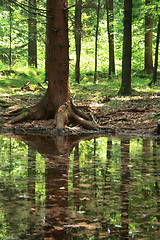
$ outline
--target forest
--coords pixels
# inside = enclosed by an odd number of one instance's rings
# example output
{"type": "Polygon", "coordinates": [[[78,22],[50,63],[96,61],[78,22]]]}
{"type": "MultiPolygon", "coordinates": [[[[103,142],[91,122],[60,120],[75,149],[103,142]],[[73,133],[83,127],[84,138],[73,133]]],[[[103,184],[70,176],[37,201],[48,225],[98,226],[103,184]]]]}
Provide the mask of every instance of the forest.
{"type": "Polygon", "coordinates": [[[159,239],[160,227],[160,153],[160,83],[159,48],[160,26],[160,1],[154,0],[46,0],[0,0],[0,126],[0,238],[4,240],[13,239],[69,240],[146,239],[159,239]]]}
{"type": "Polygon", "coordinates": [[[0,105],[3,118],[0,125],[13,117],[8,123],[12,123],[29,120],[41,120],[55,118],[57,128],[63,129],[66,124],[75,123],[90,129],[95,129],[101,125],[108,125],[114,128],[124,128],[124,122],[127,129],[135,130],[137,123],[141,130],[149,124],[148,129],[155,127],[159,113],[159,88],[158,57],[160,26],[160,2],[152,0],[124,1],[102,0],[92,1],[88,0],[84,2],[81,0],[57,1],[30,0],[26,1],[10,0],[6,1],[0,0],[1,39],[0,56],[0,105]],[[92,116],[88,118],[82,110],[89,111],[92,116]],[[59,125],[60,119],[63,109],[64,120],[59,125]]]}

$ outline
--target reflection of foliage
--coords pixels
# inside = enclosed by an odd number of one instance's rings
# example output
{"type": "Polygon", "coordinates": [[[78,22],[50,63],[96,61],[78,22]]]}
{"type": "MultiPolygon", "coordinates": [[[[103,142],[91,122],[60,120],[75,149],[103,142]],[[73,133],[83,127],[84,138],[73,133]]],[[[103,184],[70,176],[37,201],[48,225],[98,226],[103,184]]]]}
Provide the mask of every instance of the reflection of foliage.
{"type": "MultiPolygon", "coordinates": [[[[111,232],[103,239],[109,239],[106,237],[111,237],[111,239],[121,239],[119,234],[122,226],[121,221],[121,195],[125,194],[121,192],[122,182],[121,156],[125,156],[125,148],[122,148],[120,140],[112,138],[112,145],[110,159],[107,159],[106,155],[108,139],[107,137],[95,139],[96,147],[95,157],[94,154],[94,140],[79,143],[80,152],[79,157],[80,173],[79,188],[74,188],[73,178],[72,178],[74,163],[74,153],[71,154],[71,165],[69,183],[69,208],[72,213],[74,212],[74,223],[79,221],[93,224],[98,227],[97,233],[101,235],[101,231],[104,231],[104,225],[111,232]],[[75,193],[79,198],[80,199],[75,198],[75,193]]],[[[136,237],[143,237],[155,239],[155,234],[153,226],[156,226],[157,217],[157,197],[155,193],[155,175],[153,167],[153,143],[149,140],[150,144],[146,145],[141,138],[133,138],[130,140],[129,153],[129,160],[126,159],[127,166],[129,170],[130,179],[128,183],[123,179],[124,183],[129,185],[125,187],[125,191],[129,188],[129,212],[125,214],[129,219],[129,224],[130,234],[136,237]],[[144,153],[148,152],[149,160],[144,157],[144,153]]],[[[86,230],[76,231],[80,239],[92,239],[87,236],[87,226],[86,230]]],[[[90,228],[90,234],[95,240],[95,230],[90,228]]],[[[74,234],[74,231],[70,230],[70,234],[74,234]]],[[[123,162],[125,165],[125,159],[124,157],[123,162]]]]}
{"type": "MultiPolygon", "coordinates": [[[[1,164],[0,173],[0,189],[1,187],[0,196],[0,216],[1,220],[0,229],[0,239],[6,239],[21,238],[21,233],[27,234],[28,228],[31,221],[29,216],[30,214],[29,210],[33,207],[33,202],[34,196],[29,196],[28,191],[29,184],[28,175],[29,170],[28,167],[28,146],[23,142],[13,139],[5,137],[0,137],[0,166],[1,164]]],[[[37,154],[36,165],[36,176],[34,176],[36,185],[36,201],[39,205],[44,202],[45,194],[44,195],[45,183],[44,175],[45,169],[44,161],[39,154],[37,154]]]]}
{"type": "MultiPolygon", "coordinates": [[[[154,140],[137,138],[134,137],[126,141],[124,136],[121,144],[121,139],[105,137],[99,137],[99,138],[81,142],[73,150],[70,157],[68,188],[68,193],[64,196],[59,197],[64,199],[67,196],[68,205],[67,234],[68,239],[85,239],[103,239],[121,239],[122,221],[122,214],[127,217],[129,224],[129,232],[132,238],[139,239],[137,238],[155,239],[160,217],[159,212],[159,182],[160,178],[159,173],[160,164],[159,147],[159,143],[154,140]],[[127,212],[121,212],[128,208],[127,212]]],[[[25,239],[27,235],[31,230],[37,232],[36,225],[43,226],[44,222],[45,188],[45,159],[38,153],[29,148],[25,143],[5,137],[0,137],[0,217],[1,221],[0,228],[0,238],[5,240],[14,238],[25,239]],[[30,169],[32,165],[36,169],[30,169]],[[33,196],[31,190],[35,190],[33,196]],[[35,189],[32,188],[35,182],[35,189]],[[30,149],[30,156],[28,153],[30,149]],[[37,210],[36,214],[33,213],[37,210]]],[[[55,196],[48,196],[54,199],[55,196]]]]}

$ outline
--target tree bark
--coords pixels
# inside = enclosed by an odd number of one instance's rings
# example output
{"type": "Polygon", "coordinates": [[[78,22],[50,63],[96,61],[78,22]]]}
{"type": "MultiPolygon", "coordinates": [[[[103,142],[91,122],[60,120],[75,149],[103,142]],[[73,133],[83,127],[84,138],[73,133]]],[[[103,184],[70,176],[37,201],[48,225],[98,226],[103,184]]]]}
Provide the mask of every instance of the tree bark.
{"type": "Polygon", "coordinates": [[[97,57],[98,53],[97,55],[98,47],[98,36],[99,26],[99,22],[100,8],[100,0],[98,0],[97,15],[97,21],[96,28],[95,43],[95,68],[94,81],[96,84],[97,76],[97,57]]]}
{"type": "Polygon", "coordinates": [[[76,53],[76,57],[75,74],[75,81],[78,83],[80,83],[80,63],[81,47],[81,39],[82,29],[81,16],[82,0],[76,0],[75,11],[75,32],[74,30],[75,36],[75,41],[76,53]]]}
{"type": "Polygon", "coordinates": [[[155,56],[155,62],[153,74],[153,78],[152,82],[155,83],[157,79],[157,75],[158,63],[158,53],[159,45],[160,31],[160,17],[159,15],[159,19],[157,31],[156,45],[155,56]]]}
{"type": "MultiPolygon", "coordinates": [[[[37,68],[37,27],[36,18],[36,14],[29,13],[28,24],[28,29],[29,33],[28,38],[28,64],[29,66],[37,68]]],[[[29,6],[32,7],[36,8],[36,0],[29,0],[29,6]]]]}
{"type": "MultiPolygon", "coordinates": [[[[153,72],[153,66],[152,49],[152,19],[151,14],[147,11],[146,15],[145,16],[145,72],[148,73],[148,74],[153,72]]],[[[145,2],[146,6],[150,6],[148,5],[152,2],[150,0],[146,0],[145,2]]]]}
{"type": "Polygon", "coordinates": [[[113,19],[114,21],[113,10],[113,0],[106,0],[107,6],[107,28],[108,34],[109,50],[109,76],[111,76],[111,74],[115,74],[115,66],[114,49],[114,26],[113,19]]]}
{"type": "Polygon", "coordinates": [[[131,93],[131,55],[132,49],[131,51],[132,43],[132,4],[132,0],[124,0],[124,29],[123,44],[123,48],[122,67],[122,83],[119,92],[119,94],[126,95],[131,93]]]}
{"type": "Polygon", "coordinates": [[[49,83],[48,81],[47,104],[47,112],[55,115],[59,107],[65,103],[70,104],[70,93],[69,70],[69,51],[68,28],[68,2],[61,0],[47,0],[47,9],[50,9],[47,20],[48,24],[48,46],[47,44],[48,59],[47,70],[49,83]]]}

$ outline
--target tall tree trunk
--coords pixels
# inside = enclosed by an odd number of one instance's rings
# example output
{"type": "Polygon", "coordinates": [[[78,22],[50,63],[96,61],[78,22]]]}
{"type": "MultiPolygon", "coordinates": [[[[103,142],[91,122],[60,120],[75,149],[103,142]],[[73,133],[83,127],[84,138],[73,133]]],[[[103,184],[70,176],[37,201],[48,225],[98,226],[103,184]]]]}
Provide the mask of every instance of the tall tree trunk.
{"type": "Polygon", "coordinates": [[[122,67],[122,83],[119,92],[119,94],[125,95],[131,93],[131,55],[132,49],[131,51],[132,43],[132,0],[124,0],[124,29],[123,44],[123,48],[122,67]]]}
{"type": "Polygon", "coordinates": [[[102,0],[98,0],[97,15],[97,21],[96,28],[95,43],[95,68],[94,81],[96,84],[97,76],[97,57],[98,53],[97,55],[98,45],[98,36],[99,26],[99,22],[100,8],[100,1],[102,0]]]}
{"type": "Polygon", "coordinates": [[[9,33],[10,31],[9,36],[9,66],[11,70],[12,64],[12,7],[10,4],[9,9],[10,23],[9,33]]]}
{"type": "Polygon", "coordinates": [[[48,93],[47,112],[52,112],[52,113],[57,111],[59,107],[65,103],[70,104],[70,93],[69,70],[69,51],[68,28],[68,2],[63,0],[47,0],[47,9],[50,9],[48,20],[48,43],[47,47],[48,55],[48,60],[47,69],[49,82],[48,83],[48,93]]]}
{"type": "MultiPolygon", "coordinates": [[[[48,69],[47,71],[48,67],[48,46],[47,48],[48,44],[48,24],[46,24],[46,32],[45,47],[45,82],[48,82],[48,69]]],[[[47,6],[46,7],[47,9],[47,6]]]]}
{"type": "Polygon", "coordinates": [[[111,74],[115,74],[115,66],[114,49],[114,24],[113,22],[114,18],[113,13],[113,0],[106,0],[107,8],[107,28],[108,34],[109,50],[109,76],[111,76],[111,74]]]}
{"type": "Polygon", "coordinates": [[[74,30],[75,36],[75,41],[76,53],[76,57],[75,74],[75,79],[77,83],[80,83],[80,63],[81,47],[81,39],[82,27],[81,16],[82,0],[76,0],[75,11],[75,32],[74,30]]]}
{"type": "MultiPolygon", "coordinates": [[[[28,24],[28,29],[29,33],[28,40],[28,64],[29,66],[37,68],[37,29],[36,14],[29,13],[28,24]]],[[[35,8],[36,8],[36,0],[29,0],[29,6],[35,8]]],[[[29,10],[30,12],[30,7],[29,10]]]]}
{"type": "MultiPolygon", "coordinates": [[[[153,71],[153,66],[152,49],[152,19],[151,14],[147,11],[146,15],[145,16],[145,72],[148,73],[152,73],[153,71]]],[[[148,5],[152,2],[150,0],[146,0],[145,2],[146,6],[150,6],[148,5]]]]}
{"type": "Polygon", "coordinates": [[[152,82],[155,83],[157,79],[157,75],[158,63],[158,53],[159,45],[160,31],[160,17],[159,15],[159,19],[157,31],[156,45],[155,56],[155,62],[154,67],[153,78],[152,82]]]}

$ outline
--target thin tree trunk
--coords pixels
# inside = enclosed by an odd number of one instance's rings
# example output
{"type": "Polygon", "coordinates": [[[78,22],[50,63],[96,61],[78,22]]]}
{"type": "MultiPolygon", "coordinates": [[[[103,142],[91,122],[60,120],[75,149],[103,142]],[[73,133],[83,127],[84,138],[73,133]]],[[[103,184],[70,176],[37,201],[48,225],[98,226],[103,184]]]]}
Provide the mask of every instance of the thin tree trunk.
{"type": "Polygon", "coordinates": [[[108,34],[109,50],[109,76],[111,76],[111,74],[115,74],[115,66],[114,49],[114,26],[113,22],[114,18],[113,13],[113,0],[108,0],[106,1],[107,5],[107,28],[108,34]]]}
{"type": "Polygon", "coordinates": [[[158,53],[159,45],[160,31],[160,17],[159,15],[159,19],[157,33],[156,44],[155,59],[155,63],[154,67],[153,78],[152,82],[155,83],[157,79],[157,75],[158,63],[158,53]]]}
{"type": "MultiPolygon", "coordinates": [[[[151,14],[147,12],[145,16],[145,69],[146,73],[152,73],[153,71],[153,66],[152,49],[152,21],[151,14]]],[[[146,0],[145,3],[147,7],[151,2],[150,0],[146,0]]]]}
{"type": "Polygon", "coordinates": [[[122,82],[121,87],[119,91],[119,94],[125,95],[131,93],[131,55],[132,49],[131,51],[132,41],[132,35],[131,31],[132,25],[132,0],[124,0],[124,29],[123,44],[123,48],[122,67],[122,82]]]}
{"type": "Polygon", "coordinates": [[[11,70],[12,62],[12,8],[13,7],[9,6],[9,11],[10,21],[10,25],[9,32],[10,30],[9,37],[9,66],[11,70]]]}
{"type": "Polygon", "coordinates": [[[80,83],[80,63],[81,47],[81,35],[82,29],[81,16],[82,0],[76,0],[75,13],[75,41],[76,53],[76,57],[75,74],[75,79],[77,83],[80,83]]]}
{"type": "MultiPolygon", "coordinates": [[[[36,14],[33,14],[29,13],[28,24],[28,29],[29,33],[28,40],[28,64],[29,66],[37,68],[37,29],[36,14]]],[[[29,6],[32,7],[36,8],[36,0],[29,0],[29,6]]]]}
{"type": "Polygon", "coordinates": [[[98,43],[98,36],[99,26],[99,22],[100,8],[100,1],[102,0],[98,0],[97,15],[97,23],[96,28],[95,43],[95,69],[94,80],[95,84],[97,80],[97,57],[98,53],[97,55],[98,43]]]}

